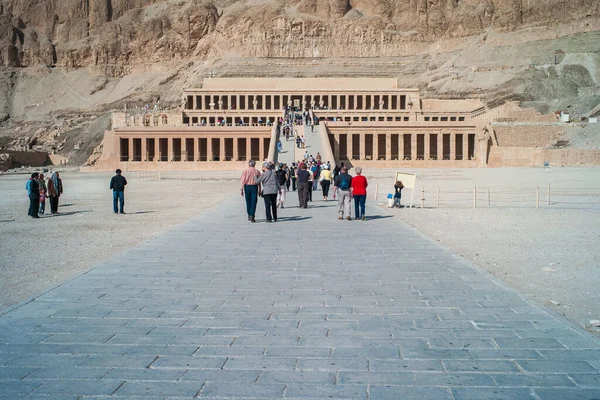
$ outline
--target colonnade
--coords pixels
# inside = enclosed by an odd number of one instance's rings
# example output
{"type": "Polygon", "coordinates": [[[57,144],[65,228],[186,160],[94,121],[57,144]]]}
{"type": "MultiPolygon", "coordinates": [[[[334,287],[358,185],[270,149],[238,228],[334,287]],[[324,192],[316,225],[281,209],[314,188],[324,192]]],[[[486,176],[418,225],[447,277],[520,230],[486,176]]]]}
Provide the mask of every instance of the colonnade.
{"type": "Polygon", "coordinates": [[[475,133],[421,133],[417,132],[405,133],[381,133],[377,132],[369,133],[335,133],[329,134],[330,143],[336,160],[352,159],[357,160],[465,160],[474,159],[475,155],[476,137],[475,133]]]}
{"type": "Polygon", "coordinates": [[[285,94],[250,94],[228,93],[210,94],[184,93],[185,110],[280,110],[287,106],[305,109],[374,110],[407,110],[418,107],[408,94],[387,93],[383,92],[377,94],[373,93],[367,94],[348,93],[318,94],[295,93],[285,94]]]}
{"type": "Polygon", "coordinates": [[[214,161],[246,161],[250,159],[261,160],[266,158],[269,150],[270,137],[260,136],[229,137],[225,136],[190,137],[191,136],[177,137],[171,136],[167,137],[143,135],[145,137],[116,137],[121,162],[191,162],[214,161]]]}

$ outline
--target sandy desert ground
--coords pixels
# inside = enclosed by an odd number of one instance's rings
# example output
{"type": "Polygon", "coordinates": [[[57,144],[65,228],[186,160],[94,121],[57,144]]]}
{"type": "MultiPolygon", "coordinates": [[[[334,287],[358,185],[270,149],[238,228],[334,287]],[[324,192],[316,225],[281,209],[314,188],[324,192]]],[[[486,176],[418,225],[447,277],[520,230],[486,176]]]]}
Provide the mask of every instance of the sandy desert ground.
{"type": "Polygon", "coordinates": [[[111,174],[99,173],[65,173],[61,175],[64,186],[64,195],[60,198],[59,214],[55,216],[47,215],[36,221],[27,216],[28,201],[25,186],[27,175],[0,175],[0,296],[0,309],[28,298],[63,281],[86,271],[94,265],[153,237],[160,232],[185,221],[191,217],[209,209],[237,192],[238,184],[233,181],[220,182],[183,180],[152,180],[145,176],[141,180],[134,174],[124,174],[128,179],[125,202],[126,215],[114,215],[112,209],[112,194],[109,188],[111,174]]]}
{"type": "MultiPolygon", "coordinates": [[[[391,210],[394,214],[426,235],[494,275],[537,302],[555,310],[588,330],[599,332],[598,328],[590,327],[590,320],[600,320],[600,168],[503,168],[499,169],[426,170],[406,170],[418,175],[413,209],[404,208],[391,210]],[[420,210],[421,186],[425,191],[425,208],[420,210]],[[473,209],[473,188],[477,186],[477,209],[473,209]],[[540,186],[540,209],[536,209],[536,189],[540,186]],[[548,183],[551,188],[550,206],[546,200],[548,183]],[[438,186],[440,190],[440,206],[436,205],[438,186]],[[490,189],[491,207],[487,201],[487,188],[490,189]]],[[[391,171],[367,171],[372,176],[371,204],[374,200],[373,187],[380,181],[378,201],[382,205],[388,192],[393,192],[391,171]]],[[[408,204],[411,190],[406,190],[403,196],[403,204],[408,204]]]]}
{"type": "MultiPolygon", "coordinates": [[[[368,215],[391,213],[466,259],[486,270],[540,304],[550,307],[591,331],[599,330],[590,326],[590,320],[600,317],[600,168],[567,168],[514,169],[406,170],[418,175],[414,204],[417,208],[385,209],[386,195],[393,190],[393,170],[364,170],[370,181],[368,215]],[[478,188],[478,209],[473,209],[473,186],[478,188]],[[425,189],[425,209],[420,209],[420,187],[425,189]],[[551,185],[551,205],[546,204],[547,184],[551,185]],[[536,209],[536,186],[540,186],[540,208],[536,209]],[[379,183],[378,206],[375,206],[375,185],[379,183]],[[491,193],[491,206],[487,205],[487,188],[491,193]],[[436,205],[438,186],[440,190],[440,206],[436,205]]],[[[155,176],[130,174],[126,197],[126,215],[113,215],[108,183],[111,174],[91,173],[64,173],[65,188],[60,215],[33,220],[26,215],[28,202],[24,187],[27,175],[0,175],[0,261],[0,310],[87,270],[96,264],[204,211],[237,194],[236,172],[204,174],[204,179],[199,182],[200,172],[171,173],[158,182],[155,176]],[[205,179],[211,174],[213,179],[223,176],[223,181],[205,179]]],[[[407,204],[411,191],[405,190],[402,204],[407,204]]],[[[316,192],[313,197],[317,202],[320,197],[316,192]]]]}

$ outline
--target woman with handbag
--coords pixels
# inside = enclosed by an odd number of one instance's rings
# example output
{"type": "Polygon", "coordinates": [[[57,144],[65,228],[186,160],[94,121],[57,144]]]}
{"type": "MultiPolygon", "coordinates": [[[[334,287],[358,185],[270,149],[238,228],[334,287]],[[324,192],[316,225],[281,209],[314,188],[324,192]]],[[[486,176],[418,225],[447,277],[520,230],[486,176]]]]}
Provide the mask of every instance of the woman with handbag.
{"type": "Polygon", "coordinates": [[[275,172],[271,169],[272,165],[268,162],[264,162],[262,167],[263,173],[258,177],[256,181],[261,187],[260,194],[261,192],[265,204],[266,222],[277,222],[277,195],[280,188],[280,185],[275,172]]]}

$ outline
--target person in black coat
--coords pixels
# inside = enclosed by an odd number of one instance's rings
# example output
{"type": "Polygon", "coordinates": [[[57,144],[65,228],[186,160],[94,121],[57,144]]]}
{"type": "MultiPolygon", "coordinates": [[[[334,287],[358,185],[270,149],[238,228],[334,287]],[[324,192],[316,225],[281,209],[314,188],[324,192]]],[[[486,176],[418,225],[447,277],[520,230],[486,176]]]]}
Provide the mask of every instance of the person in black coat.
{"type": "Polygon", "coordinates": [[[38,181],[39,175],[38,173],[33,173],[30,179],[27,183],[26,188],[28,191],[28,195],[30,202],[29,208],[28,215],[35,219],[39,218],[38,214],[39,210],[39,204],[40,194],[39,185],[38,181]]]}
{"type": "Polygon", "coordinates": [[[127,184],[127,180],[121,175],[122,171],[119,169],[116,170],[116,175],[112,177],[110,183],[110,187],[113,191],[113,210],[115,214],[119,213],[124,214],[124,189],[127,184]]]}

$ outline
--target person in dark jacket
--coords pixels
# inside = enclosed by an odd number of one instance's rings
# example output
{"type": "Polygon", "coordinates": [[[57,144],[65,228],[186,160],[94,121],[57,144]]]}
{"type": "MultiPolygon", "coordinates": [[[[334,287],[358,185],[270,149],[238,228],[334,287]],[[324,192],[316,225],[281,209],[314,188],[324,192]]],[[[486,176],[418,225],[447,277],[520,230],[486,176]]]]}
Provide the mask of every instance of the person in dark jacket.
{"type": "Polygon", "coordinates": [[[54,172],[48,180],[47,188],[48,190],[48,195],[50,199],[51,214],[58,214],[58,209],[59,199],[63,192],[62,181],[58,172],[54,172]]]}
{"type": "Polygon", "coordinates": [[[33,173],[29,181],[27,182],[26,187],[30,203],[28,215],[35,219],[39,218],[38,214],[39,210],[39,205],[40,193],[38,180],[39,176],[38,173],[33,173]]]}
{"type": "Polygon", "coordinates": [[[122,171],[120,169],[116,169],[116,175],[110,180],[110,187],[113,191],[113,209],[115,214],[119,213],[119,207],[121,214],[125,214],[124,211],[124,193],[125,185],[127,185],[127,180],[121,175],[122,171]]]}

